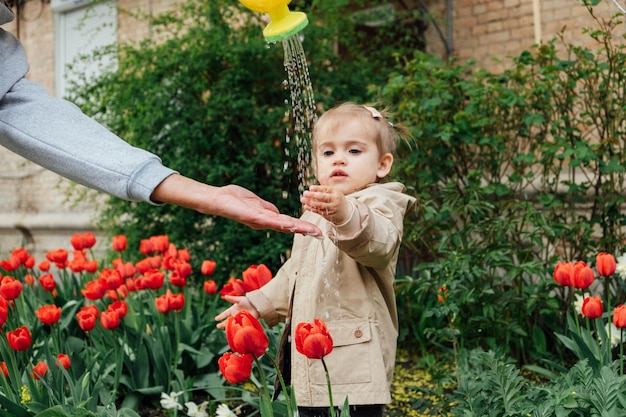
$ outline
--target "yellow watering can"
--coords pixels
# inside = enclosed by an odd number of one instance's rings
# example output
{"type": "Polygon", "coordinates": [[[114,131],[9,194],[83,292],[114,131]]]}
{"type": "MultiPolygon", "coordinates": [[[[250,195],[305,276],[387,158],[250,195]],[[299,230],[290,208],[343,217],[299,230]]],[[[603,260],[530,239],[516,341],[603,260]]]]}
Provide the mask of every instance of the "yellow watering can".
{"type": "Polygon", "coordinates": [[[291,0],[239,0],[241,4],[253,11],[269,14],[271,21],[263,31],[263,35],[268,42],[274,42],[281,41],[295,34],[307,26],[308,22],[306,14],[301,12],[293,12],[289,10],[288,5],[291,0]]]}

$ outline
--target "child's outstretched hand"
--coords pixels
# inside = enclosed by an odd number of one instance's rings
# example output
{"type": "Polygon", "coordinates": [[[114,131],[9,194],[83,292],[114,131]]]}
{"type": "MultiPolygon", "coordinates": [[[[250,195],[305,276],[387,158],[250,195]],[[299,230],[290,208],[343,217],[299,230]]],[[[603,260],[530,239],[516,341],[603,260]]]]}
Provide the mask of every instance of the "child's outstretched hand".
{"type": "Polygon", "coordinates": [[[343,193],[334,187],[327,185],[311,185],[308,191],[304,191],[301,201],[305,210],[311,211],[320,215],[329,221],[336,225],[341,225],[348,221],[352,213],[352,206],[343,193]]]}
{"type": "Polygon", "coordinates": [[[231,316],[242,310],[248,310],[254,317],[258,318],[259,314],[256,309],[245,296],[235,296],[227,295],[223,298],[228,301],[234,304],[216,316],[214,320],[218,321],[217,328],[222,329],[226,327],[226,319],[231,316]]]}

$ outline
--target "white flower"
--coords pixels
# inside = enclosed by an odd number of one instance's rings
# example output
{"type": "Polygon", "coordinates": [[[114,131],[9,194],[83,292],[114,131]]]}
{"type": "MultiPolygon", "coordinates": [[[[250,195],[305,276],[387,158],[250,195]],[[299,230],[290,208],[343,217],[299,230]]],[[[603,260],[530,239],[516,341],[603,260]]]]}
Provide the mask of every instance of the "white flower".
{"type": "Polygon", "coordinates": [[[622,254],[621,256],[616,259],[616,271],[620,276],[622,278],[626,279],[626,254],[622,254]]]}
{"type": "Polygon", "coordinates": [[[163,408],[167,410],[172,409],[182,410],[183,406],[177,402],[177,397],[184,393],[182,392],[171,392],[169,396],[167,393],[162,393],[160,403],[163,408]]]}
{"type": "Polygon", "coordinates": [[[185,405],[188,409],[187,413],[188,417],[208,417],[208,413],[206,411],[208,404],[207,400],[203,402],[199,406],[193,402],[186,402],[185,405]]]}
{"type": "Polygon", "coordinates": [[[614,347],[618,345],[621,341],[621,333],[620,329],[616,327],[613,323],[607,323],[605,327],[605,330],[608,336],[610,333],[610,338],[611,346],[614,347]]]}
{"type": "Polygon", "coordinates": [[[226,404],[221,404],[217,407],[216,412],[216,417],[237,417],[236,414],[232,412],[226,404]]]}
{"type": "Polygon", "coordinates": [[[583,296],[579,294],[575,294],[575,299],[573,303],[573,306],[576,313],[581,314],[582,314],[582,310],[583,302],[584,301],[583,296]]]}

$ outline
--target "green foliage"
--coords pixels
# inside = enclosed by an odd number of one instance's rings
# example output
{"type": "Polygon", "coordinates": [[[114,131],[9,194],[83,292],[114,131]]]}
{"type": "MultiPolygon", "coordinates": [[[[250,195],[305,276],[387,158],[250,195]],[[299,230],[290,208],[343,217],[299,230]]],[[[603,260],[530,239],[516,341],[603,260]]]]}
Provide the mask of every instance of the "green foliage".
{"type": "MultiPolygon", "coordinates": [[[[128,142],[158,154],[165,164],[194,179],[218,186],[234,183],[248,188],[277,205],[282,212],[296,216],[300,214],[297,165],[288,155],[298,154],[284,139],[291,127],[289,93],[283,84],[286,77],[282,44],[267,45],[262,35],[261,14],[252,12],[233,0],[189,0],[173,11],[149,21],[153,36],[136,44],[120,44],[117,50],[109,51],[117,58],[118,68],[88,85],[74,86],[74,97],[85,112],[95,117],[128,142]]],[[[277,269],[282,263],[293,238],[288,234],[253,230],[225,219],[206,216],[173,206],[155,207],[110,199],[99,224],[106,232],[126,234],[132,247],[143,236],[167,234],[174,240],[194,251],[203,251],[218,262],[218,269],[227,274],[242,270],[253,260],[277,269]]],[[[311,3],[307,13],[311,22],[302,33],[316,100],[326,108],[346,100],[369,101],[368,85],[382,84],[387,76],[380,65],[395,65],[393,46],[399,43],[376,41],[386,48],[370,51],[376,36],[364,42],[349,13],[339,12],[346,7],[345,2],[319,0],[311,3]]]]}
{"type": "MultiPolygon", "coordinates": [[[[411,126],[415,142],[398,158],[395,174],[419,197],[418,209],[407,222],[405,244],[412,256],[413,278],[401,288],[400,299],[412,292],[420,295],[418,302],[435,299],[436,289],[445,284],[449,287],[447,302],[455,305],[455,326],[460,332],[459,340],[466,348],[502,346],[521,363],[563,354],[551,331],[565,325],[564,307],[554,298],[551,274],[557,259],[584,260],[601,251],[618,255],[624,246],[626,215],[624,211],[626,159],[624,151],[626,126],[624,81],[625,45],[611,33],[623,20],[620,16],[609,22],[595,20],[598,30],[586,31],[595,43],[595,49],[566,43],[561,36],[521,53],[501,73],[492,73],[468,63],[445,62],[417,51],[402,69],[393,74],[382,92],[383,101],[394,104],[399,119],[411,126]]],[[[446,320],[435,321],[434,327],[445,325],[451,316],[443,316],[446,320]]],[[[618,302],[625,300],[623,286],[616,295],[618,302]]]]}

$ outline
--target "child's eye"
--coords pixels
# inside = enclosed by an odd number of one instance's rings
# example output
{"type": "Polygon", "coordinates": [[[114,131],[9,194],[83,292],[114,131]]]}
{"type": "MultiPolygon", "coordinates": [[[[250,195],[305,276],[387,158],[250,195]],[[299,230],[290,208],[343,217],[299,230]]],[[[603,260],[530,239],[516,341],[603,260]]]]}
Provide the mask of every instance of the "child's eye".
{"type": "Polygon", "coordinates": [[[352,154],[360,154],[362,151],[359,149],[351,149],[348,151],[352,154]]]}
{"type": "Polygon", "coordinates": [[[335,153],[334,152],[330,150],[323,151],[323,156],[331,156],[335,153]]]}

